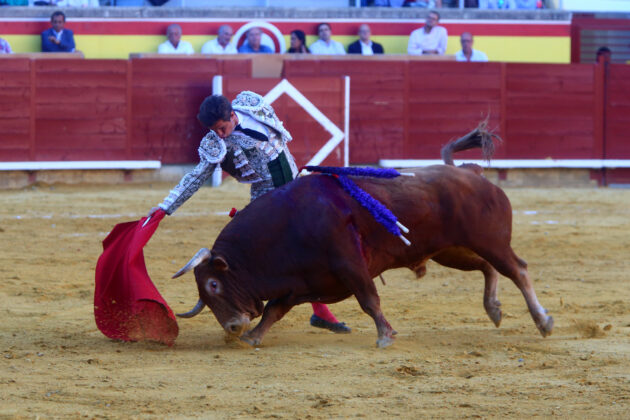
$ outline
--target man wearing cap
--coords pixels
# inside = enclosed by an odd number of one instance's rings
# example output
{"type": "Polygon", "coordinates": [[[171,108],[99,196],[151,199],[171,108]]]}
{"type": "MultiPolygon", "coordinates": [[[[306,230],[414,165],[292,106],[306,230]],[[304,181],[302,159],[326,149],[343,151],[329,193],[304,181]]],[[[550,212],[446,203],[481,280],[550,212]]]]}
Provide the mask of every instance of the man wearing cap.
{"type": "MultiPolygon", "coordinates": [[[[202,139],[199,149],[200,162],[192,171],[185,175],[159,206],[151,209],[149,216],[160,208],[170,215],[195,193],[212,175],[218,165],[240,182],[251,184],[250,195],[252,201],[266,193],[291,181],[298,175],[298,169],[287,145],[292,139],[290,133],[285,129],[272,108],[259,94],[245,90],[239,94],[231,104],[225,96],[215,95],[207,97],[202,103],[197,117],[200,122],[211,131],[202,139]]],[[[351,329],[336,319],[326,306],[320,303],[312,303],[314,313],[310,321],[313,326],[328,329],[337,333],[350,333],[351,329]]]]}

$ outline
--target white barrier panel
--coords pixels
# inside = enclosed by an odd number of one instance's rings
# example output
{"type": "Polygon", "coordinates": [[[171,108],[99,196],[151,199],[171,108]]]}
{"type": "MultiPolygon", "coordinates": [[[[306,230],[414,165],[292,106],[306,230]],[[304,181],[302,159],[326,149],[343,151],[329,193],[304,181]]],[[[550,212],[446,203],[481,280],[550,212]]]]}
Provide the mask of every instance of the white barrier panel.
{"type": "Polygon", "coordinates": [[[94,170],[117,169],[121,170],[144,169],[161,169],[161,161],[26,161],[24,162],[0,162],[0,171],[6,171],[21,170],[26,171],[49,170],[94,170]]]}
{"type": "MultiPolygon", "coordinates": [[[[630,160],[618,159],[521,159],[517,160],[503,159],[497,159],[489,162],[484,160],[454,160],[455,165],[460,165],[464,163],[470,163],[479,165],[486,168],[499,169],[526,169],[549,168],[599,169],[606,168],[630,168],[630,160]]],[[[379,161],[379,166],[389,168],[402,168],[421,167],[439,164],[444,164],[443,160],[437,159],[416,160],[394,159],[383,159],[379,161]]]]}

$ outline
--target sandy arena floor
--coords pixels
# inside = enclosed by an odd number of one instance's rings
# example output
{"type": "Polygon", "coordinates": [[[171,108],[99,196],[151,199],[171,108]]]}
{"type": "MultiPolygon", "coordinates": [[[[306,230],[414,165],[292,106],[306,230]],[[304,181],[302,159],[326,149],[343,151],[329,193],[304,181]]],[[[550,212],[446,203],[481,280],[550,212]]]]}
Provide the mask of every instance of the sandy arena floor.
{"type": "MultiPolygon", "coordinates": [[[[192,320],[179,320],[180,334],[172,349],[153,343],[122,343],[107,339],[95,327],[92,308],[94,269],[104,236],[116,223],[137,219],[164,197],[171,184],[111,187],[78,187],[40,186],[20,191],[0,191],[0,312],[0,418],[287,418],[524,418],[533,417],[628,419],[630,404],[630,285],[628,281],[630,238],[630,190],[610,189],[507,189],[514,208],[513,248],[528,264],[539,298],[556,320],[553,336],[541,338],[516,287],[506,277],[500,280],[499,296],[506,317],[498,330],[488,319],[482,305],[483,278],[480,272],[464,273],[429,264],[427,275],[419,281],[407,269],[386,272],[387,287],[377,283],[385,315],[399,333],[395,345],[383,350],[375,348],[376,332],[372,321],[352,298],[331,307],[334,312],[354,329],[351,335],[337,335],[307,326],[311,308],[304,305],[294,309],[270,331],[259,350],[224,341],[224,332],[208,310],[192,320]]],[[[198,300],[192,274],[173,281],[169,277],[202,246],[209,246],[229,218],[216,214],[248,203],[248,188],[230,181],[217,189],[205,188],[173,216],[165,219],[144,252],[149,272],[161,293],[177,313],[189,309],[198,300]]]]}

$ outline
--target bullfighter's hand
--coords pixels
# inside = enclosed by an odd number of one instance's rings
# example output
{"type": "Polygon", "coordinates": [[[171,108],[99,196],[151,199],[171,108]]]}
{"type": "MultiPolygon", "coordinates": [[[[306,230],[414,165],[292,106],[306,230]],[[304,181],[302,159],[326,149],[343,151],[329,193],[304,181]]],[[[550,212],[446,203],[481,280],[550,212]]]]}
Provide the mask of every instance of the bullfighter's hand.
{"type": "Polygon", "coordinates": [[[147,217],[149,218],[157,211],[161,209],[162,208],[155,206],[157,207],[150,208],[152,209],[148,212],[147,217]]]}

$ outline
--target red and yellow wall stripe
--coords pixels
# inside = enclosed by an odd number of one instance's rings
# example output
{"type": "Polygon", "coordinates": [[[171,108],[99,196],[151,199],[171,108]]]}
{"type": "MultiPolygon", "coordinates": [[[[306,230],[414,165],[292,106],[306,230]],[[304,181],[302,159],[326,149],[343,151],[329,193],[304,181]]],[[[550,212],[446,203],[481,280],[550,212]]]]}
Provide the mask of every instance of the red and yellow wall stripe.
{"type": "MultiPolygon", "coordinates": [[[[462,32],[468,31],[474,34],[474,48],[485,52],[492,61],[556,63],[570,63],[570,21],[444,20],[440,23],[449,33],[447,54],[453,54],[460,49],[459,36],[462,32]]],[[[127,59],[130,53],[156,52],[159,44],[165,40],[165,30],[169,23],[179,23],[183,29],[183,39],[191,42],[197,52],[206,41],[214,38],[218,28],[223,24],[230,24],[236,33],[239,28],[252,21],[241,19],[192,19],[188,18],[172,19],[106,19],[76,18],[68,20],[66,27],[74,31],[77,49],[82,51],[86,58],[127,59]]],[[[356,33],[360,24],[368,22],[372,31],[372,39],[384,46],[386,53],[395,54],[406,54],[409,33],[425,24],[419,20],[366,20],[332,19],[327,21],[332,25],[333,38],[346,46],[357,39],[356,33]]],[[[47,19],[22,19],[9,18],[0,20],[0,36],[9,41],[15,53],[40,51],[40,33],[50,26],[47,19]]],[[[297,19],[272,19],[263,21],[276,27],[289,45],[289,33],[295,29],[300,29],[307,33],[307,45],[317,40],[316,27],[320,21],[297,19]]]]}

